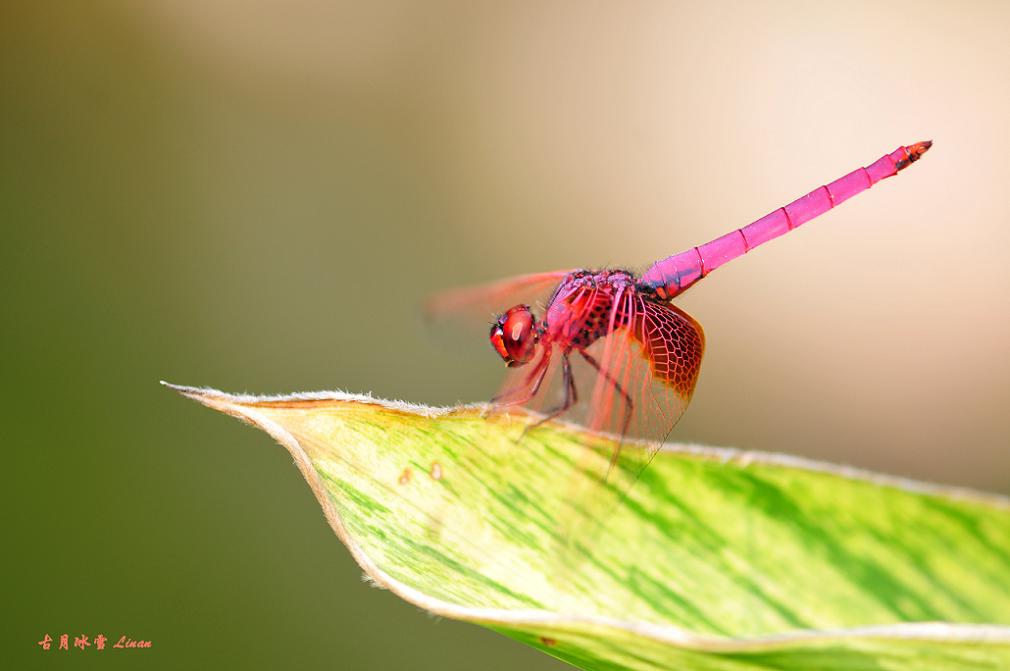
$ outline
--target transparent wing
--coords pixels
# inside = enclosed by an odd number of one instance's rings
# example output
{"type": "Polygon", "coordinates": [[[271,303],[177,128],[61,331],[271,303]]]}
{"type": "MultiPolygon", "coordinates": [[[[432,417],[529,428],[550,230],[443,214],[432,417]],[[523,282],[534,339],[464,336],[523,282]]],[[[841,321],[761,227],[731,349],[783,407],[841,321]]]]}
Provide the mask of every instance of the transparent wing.
{"type": "Polygon", "coordinates": [[[587,427],[623,437],[622,448],[613,455],[608,470],[618,466],[634,482],[669,435],[689,404],[697,381],[704,349],[704,333],[697,321],[675,306],[654,302],[627,291],[615,302],[612,324],[607,336],[586,354],[596,360],[587,362],[598,371],[587,411],[587,427]]]}
{"type": "MultiPolygon", "coordinates": [[[[509,409],[518,404],[541,413],[542,419],[557,417],[612,436],[611,440],[598,440],[593,433],[585,434],[584,449],[573,456],[573,467],[559,487],[564,487],[572,515],[553,520],[557,551],[553,554],[559,576],[567,575],[571,566],[585,560],[584,548],[593,544],[610,520],[615,506],[628,495],[691,401],[704,351],[704,334],[700,325],[680,309],[643,298],[631,288],[621,289],[613,301],[593,288],[584,288],[565,296],[554,296],[575,313],[575,322],[598,315],[600,304],[611,305],[602,325],[606,332],[586,349],[579,348],[577,338],[541,349],[537,358],[526,366],[511,370],[498,400],[498,412],[509,416],[509,409]],[[601,492],[600,483],[608,485],[601,492]]],[[[554,425],[523,416],[516,426],[517,450],[546,439],[554,425]]]]}
{"type": "MultiPolygon", "coordinates": [[[[621,447],[602,461],[595,456],[588,459],[585,469],[621,488],[629,487],[640,475],[687,408],[696,385],[704,349],[704,333],[699,323],[677,307],[644,298],[629,288],[616,295],[604,322],[605,334],[585,349],[563,343],[541,351],[536,359],[523,368],[510,370],[497,400],[500,406],[522,405],[543,415],[580,424],[595,432],[610,434],[621,447]],[[566,378],[565,348],[569,359],[571,383],[566,378]]],[[[576,310],[576,322],[590,313],[597,304],[596,289],[584,289],[566,298],[566,308],[576,310]]]]}
{"type": "MultiPolygon", "coordinates": [[[[682,310],[670,305],[652,302],[628,290],[616,297],[608,316],[607,333],[584,351],[574,348],[569,352],[578,402],[560,419],[576,422],[594,431],[611,434],[612,440],[599,441],[586,433],[585,450],[576,456],[572,476],[558,485],[566,489],[566,500],[571,502],[572,516],[556,520],[559,545],[556,557],[559,575],[564,575],[567,567],[584,560],[580,548],[592,545],[609,522],[618,502],[629,494],[689,404],[698,378],[704,347],[704,334],[700,325],[682,310]],[[600,482],[605,481],[612,496],[601,496],[600,482]]],[[[558,399],[564,397],[563,353],[557,347],[546,364],[544,389],[526,404],[542,412],[556,408],[558,399]]],[[[524,440],[538,440],[540,431],[550,431],[548,425],[533,430],[524,440]]],[[[518,380],[515,387],[522,390],[524,381],[518,380]]]]}
{"type": "MultiPolygon", "coordinates": [[[[566,389],[569,385],[564,376],[564,358],[559,347],[541,347],[535,359],[523,367],[509,369],[494,402],[501,409],[514,405],[520,405],[547,418],[561,417],[569,421],[585,424],[585,403],[581,402],[565,408],[566,389]]],[[[579,288],[564,296],[563,302],[566,310],[571,312],[575,321],[585,318],[592,309],[598,291],[593,288],[579,288]]],[[[552,314],[544,314],[544,318],[550,319],[552,314]]]]}
{"type": "Polygon", "coordinates": [[[459,315],[475,315],[482,319],[501,312],[519,303],[531,304],[559,283],[571,270],[560,270],[547,272],[527,274],[480,285],[452,289],[432,295],[425,301],[424,314],[429,319],[438,319],[446,316],[459,315]]]}

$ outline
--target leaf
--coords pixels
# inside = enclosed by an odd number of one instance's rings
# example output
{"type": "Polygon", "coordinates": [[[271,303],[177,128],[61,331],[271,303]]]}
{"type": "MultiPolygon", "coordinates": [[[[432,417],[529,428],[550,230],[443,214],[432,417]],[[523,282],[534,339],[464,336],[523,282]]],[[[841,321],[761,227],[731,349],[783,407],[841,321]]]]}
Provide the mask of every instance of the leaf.
{"type": "Polygon", "coordinates": [[[480,406],[435,409],[338,393],[259,398],[170,385],[186,396],[264,429],[289,450],[337,534],[372,580],[431,613],[485,625],[585,669],[822,670],[1009,669],[1010,659],[1010,501],[1001,497],[919,483],[789,457],[692,446],[671,446],[661,451],[635,485],[594,477],[596,461],[609,459],[614,443],[565,424],[551,423],[514,440],[530,418],[523,414],[482,418],[480,406]]]}

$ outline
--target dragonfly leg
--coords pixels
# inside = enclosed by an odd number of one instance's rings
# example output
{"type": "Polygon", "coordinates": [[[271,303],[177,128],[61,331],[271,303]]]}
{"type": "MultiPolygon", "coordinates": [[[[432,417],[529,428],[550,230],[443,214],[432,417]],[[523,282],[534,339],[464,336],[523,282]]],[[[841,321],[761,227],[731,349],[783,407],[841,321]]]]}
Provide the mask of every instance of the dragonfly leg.
{"type": "Polygon", "coordinates": [[[611,457],[607,472],[607,477],[609,477],[610,472],[616,464],[620,455],[623,439],[627,432],[633,415],[634,403],[631,397],[618,381],[613,378],[608,371],[603,370],[599,363],[589,354],[585,351],[580,349],[579,354],[607,380],[621,396],[625,402],[625,409],[621,432],[621,441],[611,457]]]}
{"type": "Polygon", "coordinates": [[[550,350],[547,350],[544,355],[535,365],[518,388],[514,388],[496,396],[491,399],[488,407],[482,415],[486,417],[492,410],[500,406],[508,406],[524,404],[536,396],[544,380],[549,367],[550,359],[550,350]]]}
{"type": "Polygon", "coordinates": [[[564,397],[562,403],[557,407],[547,412],[545,416],[533,423],[527,425],[524,429],[517,442],[521,441],[529,431],[563,414],[578,402],[578,396],[573,377],[568,353],[563,353],[562,366],[564,397]]]}

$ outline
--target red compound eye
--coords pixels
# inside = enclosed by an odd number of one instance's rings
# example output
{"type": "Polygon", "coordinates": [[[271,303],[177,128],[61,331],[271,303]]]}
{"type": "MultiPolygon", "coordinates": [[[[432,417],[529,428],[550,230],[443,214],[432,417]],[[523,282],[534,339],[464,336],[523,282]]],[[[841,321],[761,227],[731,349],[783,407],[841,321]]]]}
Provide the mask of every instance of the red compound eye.
{"type": "Polygon", "coordinates": [[[517,305],[501,315],[491,327],[490,336],[491,344],[508,366],[519,366],[528,362],[533,356],[538,338],[535,327],[536,321],[528,306],[524,305],[517,305]]]}

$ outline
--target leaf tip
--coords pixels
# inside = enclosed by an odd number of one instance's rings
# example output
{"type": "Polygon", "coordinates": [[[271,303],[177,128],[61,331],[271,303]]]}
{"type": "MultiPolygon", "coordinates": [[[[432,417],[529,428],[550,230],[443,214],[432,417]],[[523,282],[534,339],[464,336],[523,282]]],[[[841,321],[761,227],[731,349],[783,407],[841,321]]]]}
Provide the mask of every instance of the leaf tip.
{"type": "Polygon", "coordinates": [[[159,384],[188,398],[199,401],[203,398],[209,395],[214,395],[223,396],[224,394],[216,390],[195,387],[171,383],[160,379],[159,384]]]}
{"type": "Polygon", "coordinates": [[[250,421],[246,414],[240,411],[241,399],[215,389],[180,385],[161,380],[161,385],[207,407],[244,420],[250,421]]]}
{"type": "Polygon", "coordinates": [[[192,390],[194,388],[186,386],[172,383],[165,380],[159,380],[160,385],[174,391],[184,394],[188,391],[192,390]]]}

